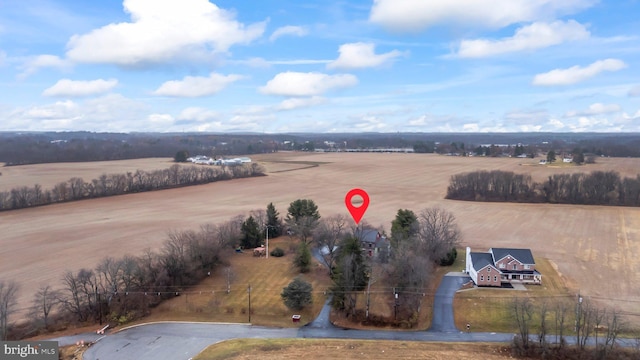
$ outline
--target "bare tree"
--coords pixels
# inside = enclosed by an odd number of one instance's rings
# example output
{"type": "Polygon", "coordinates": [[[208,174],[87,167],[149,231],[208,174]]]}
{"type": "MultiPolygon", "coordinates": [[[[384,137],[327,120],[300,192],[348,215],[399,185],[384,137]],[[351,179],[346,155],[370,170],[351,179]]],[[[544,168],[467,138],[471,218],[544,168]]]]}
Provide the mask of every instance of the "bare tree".
{"type": "Polygon", "coordinates": [[[80,269],[76,275],[72,271],[67,271],[63,277],[64,291],[61,295],[60,300],[65,309],[76,316],[77,320],[82,322],[88,320],[91,314],[95,312],[96,308],[98,291],[97,286],[97,280],[93,271],[85,269],[80,269]]]}
{"type": "Polygon", "coordinates": [[[223,247],[230,245],[238,245],[240,240],[242,237],[241,227],[244,220],[244,216],[239,215],[224,223],[220,224],[215,227],[215,238],[219,246],[223,247]]]}
{"type": "Polygon", "coordinates": [[[186,275],[189,271],[188,266],[188,251],[189,243],[195,235],[190,232],[183,232],[173,231],[168,234],[169,239],[164,243],[160,260],[164,268],[172,282],[172,285],[182,285],[186,275]]]}
{"type": "Polygon", "coordinates": [[[30,310],[30,314],[32,318],[42,322],[43,327],[48,329],[49,323],[49,316],[56,306],[60,304],[60,295],[59,291],[55,290],[49,285],[42,285],[34,295],[32,302],[32,306],[30,310]]]}
{"type": "Polygon", "coordinates": [[[419,228],[418,233],[418,238],[420,249],[426,256],[435,261],[445,257],[448,252],[459,244],[461,235],[454,215],[446,210],[436,207],[424,209],[418,217],[419,228]]]}
{"type": "Polygon", "coordinates": [[[555,323],[556,343],[559,343],[560,348],[564,347],[565,343],[564,335],[565,325],[569,308],[568,304],[566,302],[561,300],[556,305],[554,311],[555,317],[554,315],[555,323]]]}
{"type": "Polygon", "coordinates": [[[318,219],[312,216],[300,216],[295,221],[291,220],[288,220],[287,223],[290,229],[294,235],[298,236],[301,241],[308,244],[310,238],[311,238],[318,223],[318,219]]]}
{"type": "Polygon", "coordinates": [[[515,297],[512,306],[512,314],[515,320],[518,330],[518,335],[521,347],[520,349],[524,355],[529,348],[529,337],[533,312],[533,306],[529,298],[521,298],[515,297]]]}
{"type": "Polygon", "coordinates": [[[115,259],[111,257],[106,257],[97,265],[96,270],[101,281],[100,280],[101,293],[110,293],[114,294],[118,292],[120,286],[119,285],[121,265],[121,261],[115,259]]]}
{"type": "Polygon", "coordinates": [[[617,338],[618,334],[622,331],[622,323],[618,311],[613,310],[607,318],[606,320],[605,341],[604,339],[603,350],[605,356],[606,352],[611,350],[614,348],[617,338]]]}
{"type": "Polygon", "coordinates": [[[409,244],[400,244],[391,262],[389,273],[389,285],[394,287],[399,300],[396,310],[397,312],[396,316],[406,317],[408,319],[414,318],[420,311],[429,276],[432,272],[434,264],[430,258],[414,251],[409,244]]]}
{"type": "Polygon", "coordinates": [[[540,305],[539,309],[540,323],[538,335],[538,340],[541,347],[544,352],[546,352],[548,347],[547,339],[546,339],[548,331],[547,317],[548,313],[548,303],[544,300],[540,305]]]}
{"type": "Polygon", "coordinates": [[[576,342],[580,350],[584,350],[587,344],[588,340],[591,335],[591,332],[593,328],[594,316],[594,307],[590,301],[579,296],[576,311],[576,342]]]}
{"type": "Polygon", "coordinates": [[[235,278],[235,274],[230,266],[226,266],[224,271],[225,275],[227,289],[226,287],[226,292],[228,295],[231,291],[231,284],[235,278]]]}
{"type": "Polygon", "coordinates": [[[0,340],[7,340],[10,316],[14,313],[17,302],[17,294],[20,286],[14,281],[0,281],[0,340]]]}
{"type": "Polygon", "coordinates": [[[332,275],[338,253],[338,246],[343,239],[348,236],[347,227],[347,218],[343,215],[334,215],[327,218],[320,220],[318,227],[315,232],[314,238],[319,249],[326,266],[328,266],[329,274],[332,275]]]}

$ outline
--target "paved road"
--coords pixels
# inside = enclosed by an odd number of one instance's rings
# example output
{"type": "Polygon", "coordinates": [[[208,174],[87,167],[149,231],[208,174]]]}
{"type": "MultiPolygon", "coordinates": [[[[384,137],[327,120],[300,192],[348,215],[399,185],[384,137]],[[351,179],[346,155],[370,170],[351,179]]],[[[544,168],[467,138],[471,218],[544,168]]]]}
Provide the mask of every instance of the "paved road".
{"type": "Polygon", "coordinates": [[[198,354],[209,345],[225,340],[243,338],[297,338],[297,329],[278,329],[240,324],[183,323],[155,323],[130,328],[107,336],[96,343],[85,352],[84,359],[105,360],[117,359],[121,360],[168,359],[166,360],[189,359],[198,354]]]}

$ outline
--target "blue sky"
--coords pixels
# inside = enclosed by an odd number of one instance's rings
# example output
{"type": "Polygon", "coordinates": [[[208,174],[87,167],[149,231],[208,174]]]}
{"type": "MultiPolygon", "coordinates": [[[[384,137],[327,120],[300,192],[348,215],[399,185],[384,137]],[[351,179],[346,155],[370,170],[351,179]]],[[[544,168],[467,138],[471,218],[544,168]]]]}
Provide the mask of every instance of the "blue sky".
{"type": "Polygon", "coordinates": [[[491,132],[551,131],[556,132],[640,132],[640,0],[394,0],[338,1],[275,0],[253,1],[161,0],[89,1],[1,0],[0,9],[0,131],[199,132],[491,132]]]}

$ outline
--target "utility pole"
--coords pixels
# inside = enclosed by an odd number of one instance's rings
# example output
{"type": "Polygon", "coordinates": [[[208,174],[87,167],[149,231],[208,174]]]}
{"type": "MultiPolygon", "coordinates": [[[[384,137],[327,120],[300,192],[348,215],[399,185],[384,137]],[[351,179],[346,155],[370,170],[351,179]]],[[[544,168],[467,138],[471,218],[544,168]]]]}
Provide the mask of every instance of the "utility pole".
{"type": "Polygon", "coordinates": [[[366,311],[366,315],[367,321],[369,318],[370,300],[370,291],[371,279],[371,275],[370,275],[368,280],[367,293],[366,311]]]}
{"type": "Polygon", "coordinates": [[[397,294],[396,289],[395,287],[393,288],[395,301],[394,304],[394,319],[397,320],[397,311],[399,303],[398,296],[398,292],[397,294]]]}

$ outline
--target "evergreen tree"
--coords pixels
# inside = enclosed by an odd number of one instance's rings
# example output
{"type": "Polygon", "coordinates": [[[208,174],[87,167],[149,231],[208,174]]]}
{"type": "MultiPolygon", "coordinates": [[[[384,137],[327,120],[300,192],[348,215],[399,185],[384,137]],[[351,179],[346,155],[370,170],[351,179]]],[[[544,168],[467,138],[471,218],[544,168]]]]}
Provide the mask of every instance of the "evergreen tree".
{"type": "Polygon", "coordinates": [[[174,159],[175,162],[187,162],[187,158],[189,157],[189,153],[185,150],[180,150],[182,151],[179,151],[175,154],[174,159]]]}
{"type": "Polygon", "coordinates": [[[242,241],[241,243],[244,248],[255,248],[260,246],[262,239],[262,232],[259,227],[258,223],[256,221],[253,216],[249,216],[243,223],[241,226],[241,231],[243,235],[242,241]]]}
{"type": "Polygon", "coordinates": [[[365,261],[360,242],[356,237],[349,237],[343,241],[340,247],[339,255],[332,278],[333,282],[332,290],[333,296],[333,307],[344,312],[353,316],[356,311],[357,295],[365,289],[368,281],[368,267],[365,261]]]}
{"type": "Polygon", "coordinates": [[[550,163],[555,162],[556,160],[556,154],[554,150],[550,150],[547,154],[547,162],[550,163]]]}
{"type": "Polygon", "coordinates": [[[289,227],[302,241],[306,243],[312,232],[317,226],[320,218],[317,205],[311,199],[298,199],[291,203],[288,209],[288,213],[286,218],[286,222],[289,227]]]}
{"type": "Polygon", "coordinates": [[[312,304],[312,291],[313,289],[311,284],[298,277],[296,277],[288,286],[283,289],[281,296],[285,304],[289,309],[296,310],[301,310],[307,305],[312,304]]]}
{"type": "Polygon", "coordinates": [[[391,236],[392,244],[396,249],[400,243],[410,238],[415,235],[418,229],[418,223],[416,214],[412,211],[407,209],[399,209],[397,213],[396,218],[392,221],[391,228],[391,236]]]}
{"type": "Polygon", "coordinates": [[[295,222],[299,221],[302,217],[311,217],[316,220],[320,219],[318,208],[314,201],[309,199],[298,199],[290,203],[288,210],[287,219],[286,217],[287,222],[291,221],[295,222]]]}
{"type": "Polygon", "coordinates": [[[575,164],[580,165],[584,163],[585,161],[584,155],[581,149],[577,148],[573,150],[573,158],[572,160],[575,164]]]}
{"type": "Polygon", "coordinates": [[[310,271],[312,258],[311,253],[309,247],[305,242],[301,242],[298,247],[297,254],[294,260],[294,265],[298,268],[301,273],[306,273],[310,271]]]}
{"type": "Polygon", "coordinates": [[[266,231],[268,232],[268,238],[274,238],[280,236],[282,233],[282,226],[281,222],[279,218],[279,214],[275,207],[273,203],[269,203],[266,210],[267,222],[267,227],[266,231]]]}

